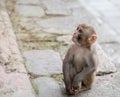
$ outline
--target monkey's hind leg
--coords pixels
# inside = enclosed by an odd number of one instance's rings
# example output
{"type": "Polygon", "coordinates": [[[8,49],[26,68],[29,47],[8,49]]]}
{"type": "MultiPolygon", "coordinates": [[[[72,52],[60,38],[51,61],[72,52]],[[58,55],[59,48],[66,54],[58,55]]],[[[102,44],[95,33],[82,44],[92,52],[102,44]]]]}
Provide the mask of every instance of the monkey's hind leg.
{"type": "Polygon", "coordinates": [[[91,75],[84,80],[82,82],[82,87],[80,91],[80,92],[84,91],[89,90],[91,89],[94,81],[95,75],[93,74],[91,75]]]}

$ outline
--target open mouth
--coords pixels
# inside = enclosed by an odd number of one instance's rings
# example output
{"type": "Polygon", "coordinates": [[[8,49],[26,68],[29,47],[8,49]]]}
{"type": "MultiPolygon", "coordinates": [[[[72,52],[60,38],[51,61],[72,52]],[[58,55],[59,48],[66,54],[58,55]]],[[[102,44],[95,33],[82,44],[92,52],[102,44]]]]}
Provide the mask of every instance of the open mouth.
{"type": "Polygon", "coordinates": [[[72,37],[72,41],[76,44],[76,43],[79,44],[77,41],[77,38],[76,37],[72,37]]]}
{"type": "Polygon", "coordinates": [[[73,35],[72,40],[74,43],[76,39],[73,35]]]}

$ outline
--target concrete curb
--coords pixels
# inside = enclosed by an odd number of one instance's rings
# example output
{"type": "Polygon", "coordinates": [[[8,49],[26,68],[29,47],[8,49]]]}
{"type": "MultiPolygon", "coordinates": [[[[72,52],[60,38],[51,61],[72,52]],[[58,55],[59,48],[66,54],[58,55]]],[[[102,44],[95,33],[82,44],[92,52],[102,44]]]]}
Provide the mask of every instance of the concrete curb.
{"type": "Polygon", "coordinates": [[[0,97],[31,97],[35,97],[34,92],[31,85],[30,81],[27,74],[26,75],[26,70],[23,63],[23,59],[22,58],[16,41],[16,37],[12,28],[12,24],[11,24],[9,16],[6,10],[4,0],[1,0],[0,3],[0,97]]]}

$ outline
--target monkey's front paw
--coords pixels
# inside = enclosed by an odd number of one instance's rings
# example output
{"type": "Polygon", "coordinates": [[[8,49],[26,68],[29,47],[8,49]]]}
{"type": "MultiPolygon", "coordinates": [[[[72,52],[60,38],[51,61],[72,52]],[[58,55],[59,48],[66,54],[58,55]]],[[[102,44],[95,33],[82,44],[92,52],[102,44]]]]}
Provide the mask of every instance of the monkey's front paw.
{"type": "Polygon", "coordinates": [[[72,89],[68,89],[70,90],[67,90],[67,93],[70,95],[74,95],[75,93],[72,89]]]}
{"type": "Polygon", "coordinates": [[[74,94],[76,94],[80,92],[80,88],[79,83],[74,81],[73,84],[72,89],[74,92],[74,94]]]}
{"type": "Polygon", "coordinates": [[[78,83],[74,81],[73,85],[72,89],[73,87],[73,90],[78,90],[79,88],[79,84],[78,83]]]}

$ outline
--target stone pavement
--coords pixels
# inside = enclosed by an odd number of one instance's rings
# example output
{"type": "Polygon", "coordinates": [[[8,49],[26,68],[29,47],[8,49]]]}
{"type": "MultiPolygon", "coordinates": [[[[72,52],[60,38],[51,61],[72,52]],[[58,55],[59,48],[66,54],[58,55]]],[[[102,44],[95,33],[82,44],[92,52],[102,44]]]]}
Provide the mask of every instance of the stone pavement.
{"type": "Polygon", "coordinates": [[[101,60],[99,68],[99,72],[92,90],[81,93],[77,95],[71,96],[70,97],[119,97],[120,93],[120,71],[119,73],[120,67],[120,53],[119,49],[120,47],[119,32],[120,34],[119,27],[119,15],[120,17],[119,8],[120,2],[117,0],[116,1],[112,0],[107,0],[105,1],[101,0],[99,1],[93,0],[36,0],[1,0],[0,3],[0,29],[1,27],[0,36],[1,41],[0,46],[0,74],[0,97],[69,97],[69,96],[65,94],[62,72],[62,60],[68,47],[71,43],[71,38],[76,26],[80,23],[86,23],[90,24],[95,28],[98,35],[100,36],[98,41],[100,45],[97,46],[99,57],[101,60]],[[106,51],[107,55],[103,52],[106,51]],[[17,36],[17,42],[15,41],[17,36]],[[16,37],[14,34],[15,31],[16,37]],[[19,49],[21,52],[20,54],[19,49]],[[110,58],[112,61],[111,63],[110,58]]]}

